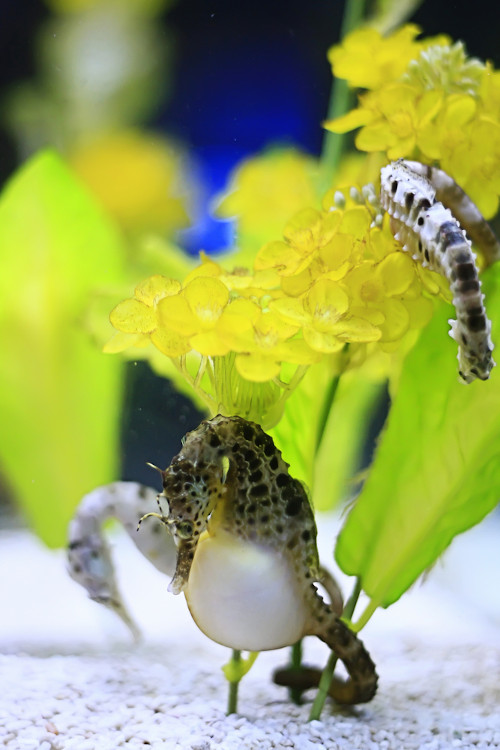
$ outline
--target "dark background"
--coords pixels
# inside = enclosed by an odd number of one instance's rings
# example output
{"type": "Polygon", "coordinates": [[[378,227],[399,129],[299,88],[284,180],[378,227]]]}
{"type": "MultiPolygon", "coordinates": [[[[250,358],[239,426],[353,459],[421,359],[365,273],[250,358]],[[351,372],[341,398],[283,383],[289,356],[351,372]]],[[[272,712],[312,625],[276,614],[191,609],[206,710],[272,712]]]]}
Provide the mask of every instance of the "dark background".
{"type": "MultiPolygon", "coordinates": [[[[320,124],[326,113],[332,77],[325,52],[338,40],[343,4],[340,0],[273,0],[181,0],[160,18],[167,34],[173,33],[176,40],[176,60],[173,92],[148,125],[179,137],[195,155],[210,193],[222,189],[229,171],[238,160],[273,142],[291,143],[319,155],[323,136],[320,124]]],[[[189,403],[176,395],[165,380],[154,379],[146,365],[129,365],[127,409],[124,418],[123,478],[153,483],[154,479],[144,464],[147,459],[164,467],[178,449],[181,435],[198,424],[199,417],[189,403]]],[[[426,36],[444,32],[465,42],[468,53],[500,64],[498,6],[490,0],[476,0],[475,4],[426,0],[411,20],[421,26],[426,36]]],[[[33,41],[40,23],[50,14],[46,6],[35,0],[0,0],[0,88],[2,92],[35,75],[33,41]]],[[[3,128],[0,132],[0,185],[15,168],[18,160],[12,140],[3,128]]],[[[221,245],[221,236],[212,224],[191,236],[190,242],[209,250],[221,245]]]]}

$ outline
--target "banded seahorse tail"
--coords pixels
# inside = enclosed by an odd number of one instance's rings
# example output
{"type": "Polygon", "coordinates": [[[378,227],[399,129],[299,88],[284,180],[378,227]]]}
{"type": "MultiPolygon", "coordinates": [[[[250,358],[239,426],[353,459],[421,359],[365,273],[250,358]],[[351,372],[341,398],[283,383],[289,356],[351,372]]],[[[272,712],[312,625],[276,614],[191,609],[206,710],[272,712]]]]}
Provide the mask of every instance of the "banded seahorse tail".
{"type": "MultiPolygon", "coordinates": [[[[319,687],[323,671],[319,668],[305,665],[298,669],[291,667],[287,667],[275,670],[272,677],[274,684],[302,692],[319,687]]],[[[336,695],[343,690],[346,683],[339,678],[333,677],[331,683],[327,692],[330,697],[337,700],[336,695]]],[[[348,701],[343,704],[349,705],[348,701]]]]}
{"type": "Polygon", "coordinates": [[[436,193],[436,200],[440,202],[446,207],[450,209],[473,243],[482,252],[486,267],[500,260],[500,242],[489,223],[484,218],[478,208],[461,187],[446,173],[438,168],[412,161],[405,161],[406,165],[415,172],[424,176],[430,181],[436,193]]]}
{"type": "Polygon", "coordinates": [[[343,663],[349,676],[346,682],[335,678],[329,694],[339,703],[349,705],[368,702],[375,696],[378,680],[375,665],[363,643],[354,632],[333,613],[330,607],[317,594],[315,608],[317,613],[315,630],[313,634],[320,638],[338,657],[343,663]]]}
{"type": "Polygon", "coordinates": [[[459,376],[463,382],[470,383],[476,378],[487,381],[494,363],[492,356],[491,324],[486,315],[476,261],[470,242],[460,225],[449,209],[435,199],[435,188],[427,178],[427,168],[415,163],[399,160],[381,169],[381,204],[391,218],[391,229],[395,238],[415,260],[444,276],[449,282],[457,315],[457,321],[450,321],[451,329],[450,334],[458,343],[459,376]],[[411,168],[416,164],[419,170],[411,168]]]}

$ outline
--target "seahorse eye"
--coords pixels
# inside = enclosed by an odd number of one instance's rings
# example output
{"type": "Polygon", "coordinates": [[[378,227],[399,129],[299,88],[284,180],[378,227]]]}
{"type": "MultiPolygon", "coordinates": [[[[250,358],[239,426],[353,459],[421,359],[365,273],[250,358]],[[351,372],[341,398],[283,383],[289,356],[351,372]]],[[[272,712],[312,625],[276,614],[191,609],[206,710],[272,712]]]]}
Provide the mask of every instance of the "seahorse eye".
{"type": "Polygon", "coordinates": [[[191,521],[184,521],[179,524],[176,528],[176,532],[178,537],[185,540],[191,538],[193,534],[194,527],[191,521]]]}

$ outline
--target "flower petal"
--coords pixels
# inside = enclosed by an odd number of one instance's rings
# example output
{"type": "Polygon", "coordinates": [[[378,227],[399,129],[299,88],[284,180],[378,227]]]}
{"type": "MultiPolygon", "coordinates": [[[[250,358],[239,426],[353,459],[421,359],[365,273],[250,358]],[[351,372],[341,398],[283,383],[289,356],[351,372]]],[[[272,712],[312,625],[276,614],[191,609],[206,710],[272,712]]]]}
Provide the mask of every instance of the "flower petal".
{"type": "Polygon", "coordinates": [[[157,274],[148,278],[136,286],[134,294],[136,299],[149,306],[154,306],[158,301],[164,297],[176,294],[180,291],[181,285],[179,281],[157,274]]]}
{"type": "Polygon", "coordinates": [[[235,361],[236,369],[241,376],[247,380],[255,382],[264,382],[271,380],[279,375],[282,364],[272,357],[268,357],[253,353],[251,354],[237,354],[235,361]]]}
{"type": "Polygon", "coordinates": [[[158,325],[165,331],[172,331],[187,337],[197,332],[200,327],[198,319],[193,313],[186,299],[180,294],[163,298],[157,305],[157,311],[158,325]]]}
{"type": "Polygon", "coordinates": [[[185,354],[191,350],[191,346],[188,339],[173,331],[162,329],[158,329],[151,334],[151,341],[158,350],[169,357],[176,357],[185,354]]]}
{"type": "Polygon", "coordinates": [[[135,299],[127,299],[117,305],[110,313],[110,322],[116,329],[124,333],[147,333],[153,331],[157,326],[155,311],[150,307],[135,299]]]}

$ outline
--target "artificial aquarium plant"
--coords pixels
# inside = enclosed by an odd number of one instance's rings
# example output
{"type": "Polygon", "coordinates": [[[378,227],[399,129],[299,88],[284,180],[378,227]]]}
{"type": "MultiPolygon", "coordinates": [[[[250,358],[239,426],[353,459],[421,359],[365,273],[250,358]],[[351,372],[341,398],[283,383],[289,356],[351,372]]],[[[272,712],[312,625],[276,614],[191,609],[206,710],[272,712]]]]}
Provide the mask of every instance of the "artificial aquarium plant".
{"type": "Polygon", "coordinates": [[[208,636],[234,650],[225,671],[231,686],[228,710],[236,710],[237,683],[261,649],[293,645],[292,663],[275,677],[298,697],[305,688],[319,687],[310,718],[318,718],[327,694],[345,703],[371,700],[377,684],[375,667],[357,635],[378,607],[390,607],[436,559],[456,535],[478,522],[496,505],[500,487],[499,446],[500,397],[492,347],[499,338],[500,297],[497,241],[485,220],[496,212],[500,190],[500,75],[492,66],[468,57],[463,45],[444,36],[426,39],[414,25],[404,25],[386,33],[364,24],[362,3],[348,2],[343,41],[329,52],[335,83],[324,151],[319,162],[289,150],[272,151],[242,164],[216,210],[223,217],[237,211],[238,254],[224,258],[202,256],[200,264],[183,277],[158,273],[140,279],[109,316],[116,333],[105,345],[105,352],[166,362],[165,371],[204,407],[208,419],[192,432],[162,475],[163,491],[156,506],[153,491],[138,486],[105,488],[84,499],[71,525],[69,550],[71,571],[95,599],[106,602],[126,618],[110,569],[109,551],[98,531],[104,517],[118,516],[145,555],[172,578],[172,592],[184,591],[195,621],[208,636]],[[346,497],[381,395],[387,387],[391,405],[363,484],[335,544],[335,561],[354,581],[345,606],[336,583],[317,561],[313,506],[327,509],[346,497]],[[301,666],[299,638],[309,633],[324,639],[333,651],[323,672],[301,666]],[[272,613],[259,622],[258,638],[245,630],[245,613],[253,609],[272,613]],[[337,657],[346,665],[350,680],[341,685],[333,675],[337,657]],[[331,603],[320,604],[313,583],[323,583],[331,603]],[[269,232],[280,214],[284,218],[282,237],[269,232]],[[364,609],[356,611],[361,591],[366,595],[364,609]],[[356,130],[353,149],[344,134],[356,130]],[[84,563],[96,559],[91,576],[84,563]]]}
{"type": "Polygon", "coordinates": [[[359,128],[353,152],[340,154],[337,141],[328,139],[323,160],[315,165],[293,152],[273,152],[244,163],[234,176],[231,191],[220,203],[219,214],[227,216],[238,206],[237,224],[245,261],[207,257],[183,279],[154,275],[137,283],[134,294],[111,310],[110,320],[117,332],[104,348],[108,352],[136,349],[166,356],[205,406],[210,419],[188,435],[183,448],[162,475],[164,489],[156,512],[138,502],[134,512],[164,526],[163,551],[174,549],[171,591],[184,592],[195,621],[211,638],[235,649],[226,673],[232,685],[229,710],[236,710],[235,685],[252,663],[239,654],[290,644],[309,632],[324,637],[322,628],[339,628],[328,641],[333,653],[323,673],[300,665],[300,644],[294,646],[291,666],[274,677],[297,697],[304,688],[320,685],[310,716],[317,719],[328,692],[342,702],[360,702],[373,697],[377,680],[373,662],[356,636],[377,608],[393,604],[448,545],[454,536],[478,522],[496,504],[500,485],[498,456],[500,397],[492,353],[497,331],[500,300],[497,239],[484,219],[496,211],[500,187],[498,151],[500,104],[500,75],[489,65],[467,57],[463,45],[446,37],[422,38],[416,26],[406,25],[385,36],[369,25],[352,31],[329,54],[335,75],[360,92],[357,105],[340,114],[334,95],[335,116],[324,124],[334,134],[359,128]],[[345,608],[336,584],[319,568],[315,548],[315,525],[302,482],[308,486],[312,503],[331,508],[343,495],[365,441],[373,410],[384,384],[389,384],[390,410],[365,481],[335,544],[335,560],[355,581],[345,608]],[[282,235],[250,248],[268,208],[258,200],[271,180],[285,207],[294,171],[295,182],[317,195],[286,221],[282,235]],[[330,590],[331,604],[306,605],[315,580],[330,590]],[[345,663],[350,679],[342,686],[332,677],[337,657],[345,663]],[[251,608],[274,614],[245,630],[251,608]],[[366,594],[365,608],[354,615],[360,591],[366,594]]]}

